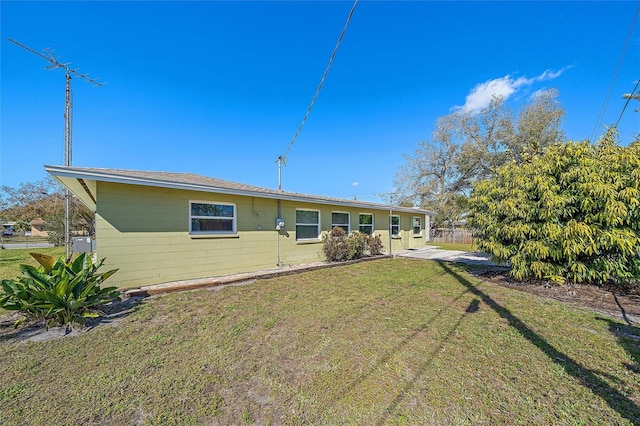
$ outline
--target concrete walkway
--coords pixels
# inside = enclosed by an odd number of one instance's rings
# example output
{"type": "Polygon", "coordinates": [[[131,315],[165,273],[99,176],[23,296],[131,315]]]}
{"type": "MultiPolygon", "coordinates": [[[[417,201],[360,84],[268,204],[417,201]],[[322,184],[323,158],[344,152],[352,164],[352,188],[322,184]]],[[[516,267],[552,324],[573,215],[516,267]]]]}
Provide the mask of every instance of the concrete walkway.
{"type": "Polygon", "coordinates": [[[489,256],[481,253],[449,250],[443,250],[433,246],[428,246],[423,249],[407,250],[394,254],[398,257],[405,257],[421,259],[435,260],[452,262],[488,266],[495,265],[489,260],[489,256]]]}

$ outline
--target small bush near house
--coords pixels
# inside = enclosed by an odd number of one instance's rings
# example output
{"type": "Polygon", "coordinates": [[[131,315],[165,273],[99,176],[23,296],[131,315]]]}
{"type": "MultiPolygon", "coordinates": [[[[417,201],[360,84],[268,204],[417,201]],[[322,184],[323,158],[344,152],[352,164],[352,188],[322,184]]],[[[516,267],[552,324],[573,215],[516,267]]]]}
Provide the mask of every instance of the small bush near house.
{"type": "Polygon", "coordinates": [[[367,235],[359,231],[352,231],[349,235],[347,239],[347,251],[348,249],[347,258],[348,260],[352,260],[362,258],[365,254],[367,239],[367,235]]]}
{"type": "Polygon", "coordinates": [[[383,246],[382,241],[379,235],[367,235],[367,244],[369,251],[369,255],[374,256],[381,255],[383,252],[383,246]]]}
{"type": "Polygon", "coordinates": [[[323,251],[326,257],[327,261],[335,262],[358,259],[368,255],[374,256],[382,254],[383,246],[382,241],[378,235],[369,235],[358,231],[354,231],[348,234],[340,227],[335,227],[328,233],[323,236],[323,251]]]}
{"type": "Polygon", "coordinates": [[[347,233],[340,227],[335,227],[328,233],[324,234],[322,239],[323,243],[323,251],[328,261],[335,262],[347,260],[348,249],[347,244],[347,233]]]}
{"type": "Polygon", "coordinates": [[[16,322],[16,326],[27,318],[43,320],[48,328],[53,325],[66,325],[68,331],[73,323],[83,324],[86,318],[98,317],[95,307],[120,298],[116,287],[99,288],[101,284],[118,270],[113,270],[103,273],[97,273],[97,269],[102,265],[104,259],[94,264],[89,254],[83,253],[72,261],[66,261],[64,255],[58,258],[36,253],[30,253],[42,265],[37,268],[30,265],[21,265],[22,277],[13,280],[7,279],[0,281],[3,292],[0,296],[0,307],[8,310],[21,312],[26,317],[16,322]]]}

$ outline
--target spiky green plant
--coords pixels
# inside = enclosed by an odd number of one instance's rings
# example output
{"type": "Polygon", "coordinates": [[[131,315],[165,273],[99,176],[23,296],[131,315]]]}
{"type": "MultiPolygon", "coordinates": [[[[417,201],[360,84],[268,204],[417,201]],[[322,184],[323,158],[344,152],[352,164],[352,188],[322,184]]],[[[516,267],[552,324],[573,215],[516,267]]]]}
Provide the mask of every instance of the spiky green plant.
{"type": "Polygon", "coordinates": [[[68,332],[74,323],[84,324],[86,319],[100,316],[95,311],[96,307],[111,301],[121,299],[116,287],[100,288],[101,284],[118,270],[117,269],[102,273],[96,271],[103,265],[104,258],[94,264],[90,255],[85,252],[72,261],[67,261],[64,256],[57,258],[36,253],[29,253],[42,265],[37,268],[30,265],[21,265],[22,278],[2,280],[1,284],[3,292],[0,296],[0,307],[12,311],[19,311],[25,316],[16,322],[16,326],[26,319],[31,318],[44,321],[47,329],[53,325],[66,326],[68,332]]]}

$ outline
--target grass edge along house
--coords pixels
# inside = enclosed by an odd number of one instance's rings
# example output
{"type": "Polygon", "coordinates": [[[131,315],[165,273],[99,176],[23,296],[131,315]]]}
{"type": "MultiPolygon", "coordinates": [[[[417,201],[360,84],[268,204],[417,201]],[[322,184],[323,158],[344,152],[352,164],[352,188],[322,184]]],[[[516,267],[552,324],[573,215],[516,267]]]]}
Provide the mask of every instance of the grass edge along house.
{"type": "Polygon", "coordinates": [[[192,174],[76,167],[72,166],[45,166],[45,170],[60,182],[95,213],[96,228],[96,250],[98,258],[106,258],[105,268],[119,268],[119,272],[111,278],[110,284],[123,288],[257,271],[284,265],[296,265],[324,260],[321,237],[323,233],[338,225],[348,232],[355,230],[380,235],[386,252],[394,251],[424,247],[429,237],[430,211],[409,207],[396,207],[382,204],[301,194],[262,188],[192,174]]]}

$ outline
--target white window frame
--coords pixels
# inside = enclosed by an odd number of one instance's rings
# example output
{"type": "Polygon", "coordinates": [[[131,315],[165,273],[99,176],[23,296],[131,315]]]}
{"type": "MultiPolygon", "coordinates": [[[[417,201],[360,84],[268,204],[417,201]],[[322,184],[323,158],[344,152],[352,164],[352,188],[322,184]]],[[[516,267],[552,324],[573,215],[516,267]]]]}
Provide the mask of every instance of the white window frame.
{"type": "Polygon", "coordinates": [[[320,239],[321,223],[321,214],[320,210],[315,209],[301,208],[296,208],[296,241],[315,241],[320,239]],[[314,225],[309,223],[299,223],[297,217],[297,211],[302,211],[317,212],[318,217],[318,221],[316,225],[317,228],[316,237],[312,237],[298,238],[298,226],[309,226],[314,225]]]}
{"type": "Polygon", "coordinates": [[[332,220],[331,229],[338,227],[342,228],[347,234],[350,232],[350,214],[349,212],[339,211],[332,211],[331,214],[332,214],[331,219],[332,220]],[[333,215],[334,213],[339,214],[346,214],[347,216],[347,223],[338,223],[333,221],[333,215]]]}
{"type": "Polygon", "coordinates": [[[237,205],[234,203],[214,201],[190,200],[188,205],[189,211],[189,235],[222,235],[237,234],[237,205]],[[192,215],[192,204],[204,204],[225,206],[229,206],[233,207],[233,217],[223,216],[196,216],[192,215]],[[232,221],[232,230],[210,230],[212,231],[204,230],[193,230],[193,219],[203,219],[224,220],[228,221],[230,218],[232,221]]]}
{"type": "Polygon", "coordinates": [[[401,228],[401,216],[399,215],[390,215],[389,219],[390,223],[390,232],[392,237],[396,237],[400,236],[401,228]],[[393,218],[398,218],[398,224],[396,225],[393,224],[393,218]],[[394,227],[397,227],[397,232],[394,233],[393,230],[394,227]]]}
{"type": "Polygon", "coordinates": [[[413,216],[412,219],[412,226],[413,236],[417,237],[418,236],[422,236],[422,221],[423,223],[422,217],[418,216],[413,216]],[[416,225],[416,219],[418,220],[419,226],[418,224],[419,231],[420,232],[416,233],[416,228],[415,223],[416,225]]]}
{"type": "Polygon", "coordinates": [[[359,213],[359,221],[358,230],[361,232],[367,233],[363,231],[362,232],[362,227],[371,227],[371,232],[367,234],[372,235],[374,235],[375,231],[375,215],[372,213],[359,213]],[[361,216],[364,216],[362,215],[371,216],[371,224],[363,224],[361,221],[361,216]]]}

